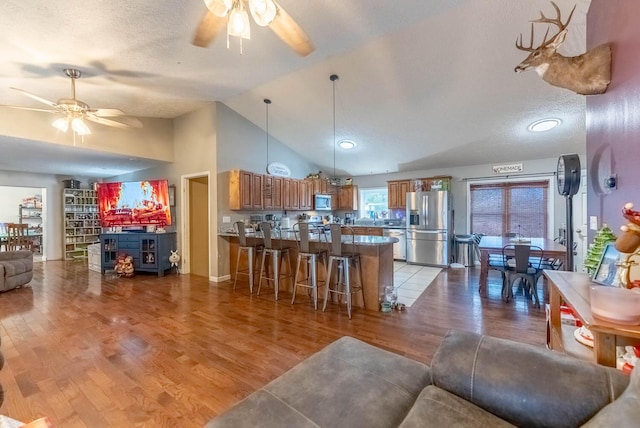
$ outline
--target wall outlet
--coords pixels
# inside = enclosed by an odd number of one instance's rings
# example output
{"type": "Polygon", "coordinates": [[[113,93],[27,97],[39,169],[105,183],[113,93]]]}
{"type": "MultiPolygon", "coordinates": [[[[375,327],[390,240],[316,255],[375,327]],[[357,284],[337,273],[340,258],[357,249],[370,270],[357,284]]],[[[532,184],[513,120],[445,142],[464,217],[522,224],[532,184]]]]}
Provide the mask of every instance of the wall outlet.
{"type": "Polygon", "coordinates": [[[598,230],[598,217],[596,216],[590,216],[589,219],[589,224],[590,230],[598,230]]]}
{"type": "Polygon", "coordinates": [[[231,223],[231,217],[229,216],[223,216],[222,219],[222,223],[231,223]]]}

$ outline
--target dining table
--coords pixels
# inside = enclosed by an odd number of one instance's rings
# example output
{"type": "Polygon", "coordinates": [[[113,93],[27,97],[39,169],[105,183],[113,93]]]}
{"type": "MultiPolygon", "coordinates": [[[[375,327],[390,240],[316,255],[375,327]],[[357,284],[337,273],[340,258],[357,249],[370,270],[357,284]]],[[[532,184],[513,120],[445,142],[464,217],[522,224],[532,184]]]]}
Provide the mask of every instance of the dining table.
{"type": "Polygon", "coordinates": [[[506,245],[524,244],[532,246],[530,255],[534,256],[559,259],[561,268],[566,265],[566,260],[567,250],[565,246],[560,244],[554,240],[545,238],[519,238],[499,236],[482,236],[479,245],[481,269],[478,290],[481,297],[487,297],[487,292],[489,265],[489,258],[491,254],[497,254],[502,255],[503,249],[506,245]],[[540,255],[539,247],[543,253],[540,255]]]}

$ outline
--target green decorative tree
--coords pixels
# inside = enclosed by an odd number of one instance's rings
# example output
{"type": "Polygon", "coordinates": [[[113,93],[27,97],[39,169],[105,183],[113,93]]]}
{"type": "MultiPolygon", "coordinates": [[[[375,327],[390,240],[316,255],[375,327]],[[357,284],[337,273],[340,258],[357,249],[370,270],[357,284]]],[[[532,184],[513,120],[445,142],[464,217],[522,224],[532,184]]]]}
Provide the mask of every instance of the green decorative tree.
{"type": "Polygon", "coordinates": [[[611,229],[605,224],[596,234],[591,245],[589,247],[584,265],[589,276],[593,276],[604,251],[608,243],[615,241],[617,237],[613,233],[611,229]]]}

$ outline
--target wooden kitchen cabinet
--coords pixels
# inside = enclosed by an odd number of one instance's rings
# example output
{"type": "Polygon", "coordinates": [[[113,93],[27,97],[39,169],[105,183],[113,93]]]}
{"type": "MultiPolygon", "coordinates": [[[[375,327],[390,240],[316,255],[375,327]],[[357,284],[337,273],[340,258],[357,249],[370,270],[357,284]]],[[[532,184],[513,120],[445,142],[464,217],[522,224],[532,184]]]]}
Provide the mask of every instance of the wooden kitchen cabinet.
{"type": "Polygon", "coordinates": [[[300,210],[300,180],[285,178],[283,181],[283,209],[288,210],[300,210]]]}
{"type": "Polygon", "coordinates": [[[358,187],[354,185],[345,186],[339,187],[337,192],[338,198],[338,204],[336,209],[341,210],[354,211],[358,210],[358,187]]]}
{"type": "Polygon", "coordinates": [[[260,174],[255,174],[251,172],[240,170],[231,170],[229,178],[229,205],[231,210],[245,210],[262,209],[262,186],[263,176],[260,174]]]}
{"type": "Polygon", "coordinates": [[[284,208],[283,201],[283,177],[265,175],[263,178],[263,208],[266,210],[281,210],[284,208]]]}
{"type": "Polygon", "coordinates": [[[388,209],[406,209],[406,195],[410,190],[410,180],[396,180],[392,181],[388,181],[388,209]]]}
{"type": "MultiPolygon", "coordinates": [[[[383,236],[383,229],[379,227],[354,226],[350,226],[350,227],[353,231],[354,236],[355,235],[376,236],[383,236]]],[[[348,233],[348,228],[347,231],[342,233],[348,233]]]]}
{"type": "Polygon", "coordinates": [[[411,181],[411,186],[410,191],[431,191],[446,190],[450,190],[452,176],[433,176],[435,177],[422,178],[416,179],[411,181]]]}
{"type": "Polygon", "coordinates": [[[313,181],[309,180],[301,180],[299,183],[299,194],[300,198],[299,209],[302,210],[311,210],[315,207],[313,205],[314,185],[313,181]]]}

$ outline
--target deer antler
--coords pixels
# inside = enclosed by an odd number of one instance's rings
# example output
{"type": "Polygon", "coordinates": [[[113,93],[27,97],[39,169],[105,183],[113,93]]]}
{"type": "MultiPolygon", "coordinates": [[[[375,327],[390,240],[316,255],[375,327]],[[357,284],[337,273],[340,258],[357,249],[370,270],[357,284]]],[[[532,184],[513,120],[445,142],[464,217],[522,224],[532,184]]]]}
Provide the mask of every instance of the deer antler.
{"type": "Polygon", "coordinates": [[[556,11],[557,18],[547,18],[541,10],[540,13],[541,17],[539,19],[530,21],[531,23],[531,42],[529,48],[522,45],[522,32],[520,36],[516,41],[516,47],[517,49],[529,52],[533,52],[538,49],[553,43],[559,34],[566,29],[571,19],[577,5],[574,6],[566,22],[562,24],[561,15],[561,11],[555,2],[551,1],[552,5],[556,11]],[[549,28],[547,28],[543,41],[537,48],[533,48],[534,34],[534,23],[545,23],[555,25],[558,27],[558,31],[552,38],[547,41],[547,39],[549,32],[549,28]]]}

